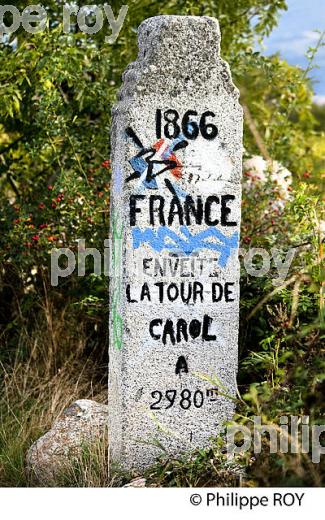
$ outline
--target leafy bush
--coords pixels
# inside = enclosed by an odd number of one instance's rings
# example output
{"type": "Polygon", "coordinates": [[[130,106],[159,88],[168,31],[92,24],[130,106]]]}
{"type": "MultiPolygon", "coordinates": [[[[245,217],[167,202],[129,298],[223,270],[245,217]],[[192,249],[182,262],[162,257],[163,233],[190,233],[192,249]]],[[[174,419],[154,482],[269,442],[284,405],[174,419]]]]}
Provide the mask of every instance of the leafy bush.
{"type": "MultiPolygon", "coordinates": [[[[222,32],[222,55],[229,63],[245,109],[245,147],[248,154],[261,154],[280,162],[292,172],[294,180],[291,200],[282,212],[270,212],[269,202],[278,196],[269,182],[247,193],[243,202],[243,246],[296,248],[297,253],[287,277],[290,283],[275,288],[270,277],[252,278],[243,273],[242,281],[239,388],[242,398],[238,405],[238,421],[246,421],[258,410],[268,422],[276,422],[283,412],[309,416],[317,423],[324,412],[321,396],[324,383],[324,359],[321,344],[321,327],[323,308],[321,263],[322,259],[319,209],[324,137],[314,115],[322,120],[317,111],[312,114],[312,89],[304,71],[289,65],[278,56],[264,57],[253,50],[254,40],[270,33],[281,9],[287,8],[284,0],[204,0],[164,1],[157,3],[145,0],[130,3],[127,19],[116,43],[111,46],[104,42],[106,31],[90,36],[75,31],[67,35],[62,32],[62,2],[43,1],[48,11],[49,26],[44,33],[32,35],[20,30],[15,40],[0,43],[0,261],[1,393],[0,472],[2,485],[24,485],[23,458],[26,447],[49,426],[54,415],[75,396],[84,397],[105,392],[108,298],[105,278],[93,275],[91,262],[83,279],[72,275],[52,288],[49,275],[50,251],[54,246],[75,249],[80,238],[101,251],[108,231],[110,167],[108,140],[112,108],[124,69],[136,56],[136,29],[143,19],[161,13],[217,16],[222,32]]],[[[200,453],[189,461],[169,461],[149,473],[154,482],[166,485],[213,485],[220,482],[220,471],[224,469],[222,450],[217,442],[217,451],[200,453]]],[[[277,483],[320,483],[319,469],[311,471],[309,462],[296,466],[290,458],[271,458],[262,453],[260,461],[245,460],[253,484],[270,485],[277,483]],[[264,469],[266,463],[271,465],[267,479],[264,469]]],[[[15,5],[22,11],[26,3],[18,0],[15,5]]],[[[119,11],[118,2],[111,2],[115,14],[119,11]]],[[[82,475],[78,481],[86,483],[82,475]]]]}

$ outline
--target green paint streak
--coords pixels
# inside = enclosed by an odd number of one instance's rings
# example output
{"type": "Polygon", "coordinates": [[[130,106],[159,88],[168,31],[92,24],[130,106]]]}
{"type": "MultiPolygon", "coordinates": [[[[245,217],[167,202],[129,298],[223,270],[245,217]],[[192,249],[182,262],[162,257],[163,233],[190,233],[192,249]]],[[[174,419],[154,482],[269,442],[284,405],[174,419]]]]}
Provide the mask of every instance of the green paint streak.
{"type": "Polygon", "coordinates": [[[119,312],[119,310],[121,299],[121,273],[120,271],[122,259],[123,235],[123,225],[119,216],[116,212],[113,212],[112,219],[112,233],[113,241],[112,260],[114,283],[112,298],[113,343],[116,349],[121,350],[123,343],[123,319],[119,312]]]}

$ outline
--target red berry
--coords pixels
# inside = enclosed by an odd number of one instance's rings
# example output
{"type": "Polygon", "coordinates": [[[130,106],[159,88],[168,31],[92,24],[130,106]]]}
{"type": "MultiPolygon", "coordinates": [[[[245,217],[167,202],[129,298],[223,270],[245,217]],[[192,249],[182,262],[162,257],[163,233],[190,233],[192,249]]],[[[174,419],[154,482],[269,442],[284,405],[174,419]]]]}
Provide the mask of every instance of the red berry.
{"type": "Polygon", "coordinates": [[[107,169],[109,169],[111,164],[111,161],[110,160],[106,160],[102,162],[101,166],[107,169]]]}

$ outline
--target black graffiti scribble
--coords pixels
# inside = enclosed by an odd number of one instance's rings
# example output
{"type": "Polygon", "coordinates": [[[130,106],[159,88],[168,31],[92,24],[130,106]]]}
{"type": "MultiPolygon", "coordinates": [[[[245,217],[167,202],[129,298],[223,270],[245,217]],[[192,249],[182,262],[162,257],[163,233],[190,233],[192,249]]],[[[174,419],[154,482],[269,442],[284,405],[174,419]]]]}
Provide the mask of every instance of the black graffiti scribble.
{"type": "MultiPolygon", "coordinates": [[[[162,160],[153,159],[158,151],[153,147],[145,148],[137,135],[131,127],[126,128],[126,135],[132,139],[135,144],[141,150],[129,162],[134,170],[134,172],[126,178],[126,183],[136,179],[139,179],[146,169],[146,175],[145,182],[150,183],[159,175],[167,171],[172,170],[178,166],[177,162],[172,159],[160,159],[162,160]]],[[[179,140],[175,140],[175,144],[172,143],[171,150],[173,154],[177,151],[188,146],[188,142],[184,139],[179,140]]]]}

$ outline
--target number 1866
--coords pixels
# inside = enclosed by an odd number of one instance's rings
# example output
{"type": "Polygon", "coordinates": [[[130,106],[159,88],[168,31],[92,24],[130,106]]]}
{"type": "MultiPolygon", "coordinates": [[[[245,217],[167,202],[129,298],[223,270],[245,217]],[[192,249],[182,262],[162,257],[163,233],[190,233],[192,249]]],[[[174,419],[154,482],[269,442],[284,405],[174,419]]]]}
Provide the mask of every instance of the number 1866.
{"type": "Polygon", "coordinates": [[[202,137],[207,140],[212,140],[216,138],[218,134],[218,127],[211,121],[216,115],[211,111],[204,112],[201,116],[194,110],[188,110],[181,119],[177,110],[170,109],[163,112],[159,108],[156,112],[156,133],[157,139],[161,139],[163,136],[170,139],[176,139],[181,133],[187,140],[194,140],[201,134],[202,137]]]}

